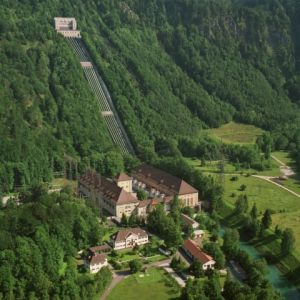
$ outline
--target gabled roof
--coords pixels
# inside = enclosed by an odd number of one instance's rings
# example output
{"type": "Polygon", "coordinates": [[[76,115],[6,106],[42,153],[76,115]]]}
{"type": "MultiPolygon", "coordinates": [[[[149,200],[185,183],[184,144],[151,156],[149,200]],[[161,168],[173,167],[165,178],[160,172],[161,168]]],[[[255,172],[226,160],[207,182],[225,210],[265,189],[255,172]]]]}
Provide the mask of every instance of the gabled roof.
{"type": "Polygon", "coordinates": [[[158,190],[162,191],[168,195],[172,194],[181,195],[189,194],[198,192],[196,189],[183,180],[168,173],[152,166],[146,165],[144,164],[137,168],[133,172],[133,176],[142,182],[149,186],[158,190]]]}
{"type": "Polygon", "coordinates": [[[130,229],[126,229],[120,230],[116,235],[115,233],[114,238],[115,242],[125,241],[127,237],[128,238],[131,234],[137,235],[140,238],[147,237],[148,235],[145,231],[139,228],[128,228],[130,229]]]}
{"type": "Polygon", "coordinates": [[[182,219],[183,222],[185,226],[197,224],[197,226],[200,224],[193,219],[187,215],[186,215],[182,213],[181,215],[182,219]]]}
{"type": "Polygon", "coordinates": [[[102,176],[94,171],[87,171],[84,175],[80,177],[79,182],[85,186],[86,186],[91,189],[94,190],[101,192],[103,196],[113,201],[117,204],[124,204],[137,203],[138,201],[134,196],[126,191],[120,187],[115,183],[102,176]]]}
{"type": "Polygon", "coordinates": [[[125,173],[120,173],[115,177],[115,181],[118,182],[124,181],[128,181],[132,180],[132,177],[131,177],[125,173]]]}
{"type": "Polygon", "coordinates": [[[101,264],[103,264],[107,259],[105,254],[97,254],[90,256],[89,261],[90,265],[101,264]]]}
{"type": "Polygon", "coordinates": [[[90,252],[94,253],[98,252],[111,250],[111,247],[107,244],[103,244],[105,245],[91,247],[89,248],[90,252]]]}
{"type": "Polygon", "coordinates": [[[201,250],[197,244],[193,241],[188,239],[184,241],[184,243],[183,248],[187,251],[192,255],[194,259],[197,259],[200,263],[205,264],[205,263],[213,261],[213,258],[201,250]]]}

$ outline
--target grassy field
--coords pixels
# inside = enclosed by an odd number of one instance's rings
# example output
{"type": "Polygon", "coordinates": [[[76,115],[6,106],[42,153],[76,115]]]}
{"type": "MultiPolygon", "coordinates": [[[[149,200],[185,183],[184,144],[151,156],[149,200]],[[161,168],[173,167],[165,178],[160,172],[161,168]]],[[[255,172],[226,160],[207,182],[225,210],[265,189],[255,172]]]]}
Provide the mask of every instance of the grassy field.
{"type": "Polygon", "coordinates": [[[226,143],[235,143],[246,144],[253,143],[255,142],[257,137],[263,133],[263,130],[256,127],[252,125],[241,124],[233,122],[224,125],[219,128],[206,130],[212,136],[221,140],[226,143]]]}
{"type": "Polygon", "coordinates": [[[152,268],[148,270],[147,274],[139,273],[132,275],[125,279],[116,286],[112,291],[107,298],[107,300],[120,300],[118,299],[127,300],[158,300],[179,299],[179,288],[174,286],[170,284],[170,280],[168,276],[164,271],[152,268]]]}
{"type": "Polygon", "coordinates": [[[274,156],[285,164],[289,166],[292,166],[293,165],[293,161],[288,152],[284,151],[274,151],[276,152],[272,152],[273,157],[274,156]]]}
{"type": "Polygon", "coordinates": [[[238,195],[246,194],[248,197],[250,208],[255,202],[259,211],[263,211],[268,208],[275,212],[293,212],[300,209],[300,199],[292,194],[276,186],[269,182],[253,177],[237,176],[239,180],[235,181],[231,181],[232,176],[225,176],[224,187],[225,190],[224,195],[224,200],[228,203],[233,205],[237,199],[238,195]],[[239,191],[242,184],[246,185],[246,191],[239,191]],[[234,192],[235,196],[232,197],[234,192]]]}
{"type": "Polygon", "coordinates": [[[289,228],[293,229],[293,231],[296,237],[296,249],[298,253],[299,251],[299,258],[300,256],[300,211],[294,211],[296,212],[284,213],[272,215],[272,218],[274,226],[273,226],[274,228],[277,223],[281,228],[289,228]]]}
{"type": "MultiPolygon", "coordinates": [[[[256,174],[264,176],[272,176],[276,177],[281,175],[279,165],[275,160],[271,160],[271,169],[258,172],[259,171],[249,168],[250,169],[240,168],[238,171],[236,168],[233,164],[226,162],[224,166],[224,173],[235,174],[233,173],[242,174],[256,174]]],[[[193,158],[185,158],[188,163],[195,168],[200,170],[205,173],[219,173],[220,171],[220,165],[219,161],[206,161],[204,167],[201,163],[201,160],[193,158]]]]}

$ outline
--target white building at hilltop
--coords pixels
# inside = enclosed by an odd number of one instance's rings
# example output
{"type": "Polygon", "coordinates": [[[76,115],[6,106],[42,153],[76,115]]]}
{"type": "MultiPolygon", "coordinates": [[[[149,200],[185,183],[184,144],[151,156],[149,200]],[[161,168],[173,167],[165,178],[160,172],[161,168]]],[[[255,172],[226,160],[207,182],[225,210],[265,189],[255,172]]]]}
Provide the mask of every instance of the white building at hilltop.
{"type": "Polygon", "coordinates": [[[69,18],[55,17],[54,19],[56,31],[66,37],[81,38],[80,32],[81,31],[77,30],[77,23],[75,18],[69,18]]]}

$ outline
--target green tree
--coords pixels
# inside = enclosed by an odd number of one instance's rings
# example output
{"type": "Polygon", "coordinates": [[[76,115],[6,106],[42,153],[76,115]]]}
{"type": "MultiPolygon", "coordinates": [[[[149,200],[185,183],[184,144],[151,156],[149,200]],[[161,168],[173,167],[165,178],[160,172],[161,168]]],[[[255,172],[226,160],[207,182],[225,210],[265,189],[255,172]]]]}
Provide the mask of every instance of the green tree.
{"type": "Polygon", "coordinates": [[[266,229],[270,228],[271,224],[272,224],[272,220],[271,213],[269,209],[266,209],[262,218],[262,225],[264,229],[266,229]]]}
{"type": "Polygon", "coordinates": [[[194,260],[190,266],[190,270],[195,277],[198,278],[204,275],[203,266],[198,260],[194,260]]]}
{"type": "Polygon", "coordinates": [[[246,195],[240,195],[236,201],[235,206],[235,211],[240,214],[241,213],[246,213],[248,209],[248,199],[246,195]]]}
{"type": "Polygon", "coordinates": [[[128,219],[125,213],[123,213],[121,219],[121,224],[123,227],[127,227],[128,225],[128,219]]]}
{"type": "Polygon", "coordinates": [[[292,230],[293,229],[288,228],[284,230],[282,234],[281,247],[281,252],[286,255],[287,254],[288,254],[293,250],[295,243],[295,239],[294,234],[292,230]]]}
{"type": "Polygon", "coordinates": [[[250,215],[253,220],[257,219],[258,214],[257,209],[256,203],[254,203],[250,212],[250,215]]]}
{"type": "Polygon", "coordinates": [[[235,229],[226,229],[224,234],[223,241],[223,247],[222,245],[223,250],[227,256],[233,258],[237,253],[239,248],[238,244],[239,238],[239,234],[237,230],[235,229]]]}
{"type": "Polygon", "coordinates": [[[140,260],[134,259],[136,260],[131,260],[129,263],[129,267],[131,272],[134,273],[136,273],[140,271],[142,267],[142,262],[141,264],[140,260]]]}
{"type": "Polygon", "coordinates": [[[146,200],[148,197],[147,193],[143,190],[141,189],[140,188],[137,192],[137,198],[140,200],[146,200]]]}
{"type": "Polygon", "coordinates": [[[199,279],[191,280],[193,279],[188,279],[186,285],[182,290],[182,293],[181,298],[185,300],[208,300],[211,298],[209,298],[204,294],[203,281],[202,281],[199,279]]]}

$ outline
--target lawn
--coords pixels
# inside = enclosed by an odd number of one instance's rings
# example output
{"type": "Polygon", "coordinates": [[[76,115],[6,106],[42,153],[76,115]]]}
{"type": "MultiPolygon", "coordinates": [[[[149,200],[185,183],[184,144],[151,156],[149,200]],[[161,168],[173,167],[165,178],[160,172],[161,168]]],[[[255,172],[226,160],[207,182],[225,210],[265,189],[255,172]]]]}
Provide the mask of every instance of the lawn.
{"type": "Polygon", "coordinates": [[[117,250],[118,255],[117,257],[113,257],[110,253],[109,258],[114,258],[121,263],[136,259],[140,259],[142,257],[138,254],[140,253],[136,253],[131,249],[125,249],[121,250],[117,250]]]}
{"type": "Polygon", "coordinates": [[[229,123],[224,125],[220,127],[215,129],[210,129],[206,131],[212,136],[221,140],[226,143],[235,143],[246,144],[253,143],[255,142],[257,137],[263,133],[263,130],[252,125],[241,124],[239,123],[231,122],[229,123]]]}
{"type": "Polygon", "coordinates": [[[250,208],[255,202],[259,212],[261,212],[268,208],[273,210],[275,212],[291,212],[295,211],[300,210],[300,198],[299,198],[280,188],[268,182],[258,178],[253,177],[239,176],[237,181],[231,181],[232,176],[224,176],[224,190],[225,188],[223,199],[228,203],[232,205],[234,204],[238,196],[238,195],[245,194],[248,196],[249,204],[250,208]],[[241,185],[246,185],[246,191],[239,191],[241,185]],[[234,192],[235,196],[231,197],[234,192]]]}
{"type": "Polygon", "coordinates": [[[289,166],[292,166],[293,164],[293,160],[290,156],[288,152],[284,151],[274,151],[276,152],[272,152],[273,157],[274,156],[285,164],[289,166]]]}
{"type": "Polygon", "coordinates": [[[107,298],[107,300],[120,300],[118,299],[127,300],[158,300],[179,299],[180,291],[178,287],[173,285],[170,279],[163,270],[161,270],[154,268],[148,270],[147,274],[139,273],[132,275],[125,279],[116,286],[112,291],[107,298]]]}
{"type": "Polygon", "coordinates": [[[295,175],[293,176],[288,178],[288,180],[282,181],[281,182],[282,185],[299,194],[300,194],[300,182],[299,175],[295,175]]]}
{"type": "Polygon", "coordinates": [[[300,211],[296,211],[294,212],[276,214],[272,215],[272,218],[274,226],[273,226],[274,228],[276,224],[278,224],[280,228],[290,228],[293,230],[296,240],[296,246],[295,248],[299,254],[299,258],[300,256],[300,211]]]}
{"type": "MultiPolygon", "coordinates": [[[[271,160],[271,169],[263,171],[259,171],[249,168],[250,169],[240,168],[238,171],[236,168],[233,164],[226,162],[224,166],[224,173],[228,173],[233,174],[233,173],[244,174],[255,174],[265,176],[272,176],[276,177],[281,175],[280,169],[278,164],[275,160],[271,160]]],[[[194,158],[185,158],[185,159],[189,165],[205,173],[219,173],[220,171],[220,162],[218,161],[206,161],[204,167],[201,163],[201,160],[194,158]]]]}

